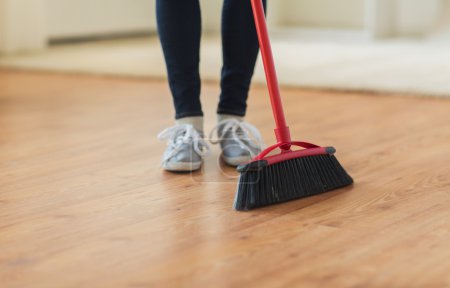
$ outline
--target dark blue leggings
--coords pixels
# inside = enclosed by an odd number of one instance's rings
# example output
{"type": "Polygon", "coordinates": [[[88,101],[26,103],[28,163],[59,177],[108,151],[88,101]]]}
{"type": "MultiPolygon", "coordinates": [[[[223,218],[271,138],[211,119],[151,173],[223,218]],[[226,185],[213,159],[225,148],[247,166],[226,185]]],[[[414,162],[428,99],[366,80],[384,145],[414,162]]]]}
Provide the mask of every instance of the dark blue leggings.
{"type": "MultiPolygon", "coordinates": [[[[156,0],[158,30],[163,50],[167,68],[169,84],[173,97],[176,114],[176,119],[192,116],[203,116],[200,98],[201,84],[199,72],[199,56],[201,33],[201,16],[199,0],[156,0]]],[[[221,75],[221,93],[217,113],[244,116],[246,112],[248,93],[259,49],[250,0],[224,0],[222,15],[222,30],[223,64],[221,75]]]]}

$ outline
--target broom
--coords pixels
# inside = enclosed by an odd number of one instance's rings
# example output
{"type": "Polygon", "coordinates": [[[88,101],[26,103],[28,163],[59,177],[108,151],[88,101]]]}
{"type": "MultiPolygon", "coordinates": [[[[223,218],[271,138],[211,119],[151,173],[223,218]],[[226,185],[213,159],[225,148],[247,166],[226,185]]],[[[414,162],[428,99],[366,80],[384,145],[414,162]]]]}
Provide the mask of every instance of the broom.
{"type": "Polygon", "coordinates": [[[340,164],[334,155],[336,151],[333,147],[322,147],[306,142],[291,141],[290,133],[284,115],[272,53],[268,34],[263,5],[261,0],[251,0],[256,27],[261,50],[269,93],[276,126],[275,132],[277,144],[270,146],[249,162],[241,165],[236,169],[241,173],[234,202],[234,209],[239,210],[249,210],[255,208],[274,204],[318,194],[352,184],[353,180],[340,164]],[[276,149],[282,150],[278,155],[268,155],[276,149]],[[293,150],[292,147],[305,148],[293,150]]]}

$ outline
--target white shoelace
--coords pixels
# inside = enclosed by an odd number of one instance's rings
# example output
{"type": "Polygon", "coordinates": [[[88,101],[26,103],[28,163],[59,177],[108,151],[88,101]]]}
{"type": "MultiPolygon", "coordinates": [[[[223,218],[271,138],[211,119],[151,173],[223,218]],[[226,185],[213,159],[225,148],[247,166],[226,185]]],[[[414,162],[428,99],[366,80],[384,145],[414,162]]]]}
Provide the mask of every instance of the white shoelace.
{"type": "Polygon", "coordinates": [[[216,144],[223,140],[224,140],[224,136],[229,129],[231,132],[231,139],[229,140],[234,140],[241,148],[246,150],[250,153],[251,157],[256,157],[255,150],[263,149],[265,145],[260,133],[256,127],[248,123],[243,121],[239,121],[235,119],[227,119],[220,122],[214,127],[209,136],[210,141],[212,144],[216,144]],[[217,140],[213,140],[214,133],[217,133],[217,140]],[[245,140],[246,142],[242,141],[245,140]]]}
{"type": "Polygon", "coordinates": [[[210,149],[208,144],[194,128],[192,125],[187,124],[175,125],[177,126],[170,127],[164,130],[157,135],[158,139],[163,141],[166,140],[169,147],[166,151],[163,156],[163,163],[167,161],[181,151],[183,144],[193,143],[193,149],[200,157],[204,158],[209,153],[210,149]]]}

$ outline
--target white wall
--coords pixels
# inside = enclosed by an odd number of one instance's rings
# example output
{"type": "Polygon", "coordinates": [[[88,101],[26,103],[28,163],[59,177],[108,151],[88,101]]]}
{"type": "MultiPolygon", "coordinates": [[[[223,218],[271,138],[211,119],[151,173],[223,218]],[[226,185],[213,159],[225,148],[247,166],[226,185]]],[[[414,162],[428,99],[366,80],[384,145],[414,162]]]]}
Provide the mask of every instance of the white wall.
{"type": "Polygon", "coordinates": [[[221,17],[221,12],[223,0],[200,0],[201,7],[202,13],[202,25],[204,30],[208,32],[215,32],[220,31],[221,17]]]}
{"type": "Polygon", "coordinates": [[[110,34],[116,34],[129,32],[150,31],[155,28],[154,17],[155,12],[154,1],[144,0],[67,0],[44,0],[46,17],[46,25],[48,28],[48,38],[84,37],[93,35],[110,34]]]}
{"type": "MultiPolygon", "coordinates": [[[[281,10],[282,16],[280,20],[284,25],[292,26],[315,27],[355,29],[364,27],[364,0],[281,0],[283,7],[281,10]]],[[[280,1],[273,1],[269,3],[271,5],[280,1]]]]}
{"type": "Polygon", "coordinates": [[[395,0],[397,1],[395,10],[396,14],[394,25],[395,34],[400,35],[422,35],[429,32],[436,27],[439,17],[440,10],[443,6],[443,1],[439,0],[395,0]]]}
{"type": "MultiPolygon", "coordinates": [[[[49,39],[123,33],[131,32],[154,31],[156,26],[155,22],[155,0],[0,0],[0,52],[40,49],[44,47],[49,39]]],[[[269,0],[269,21],[271,27],[293,27],[297,29],[309,28],[328,29],[357,30],[369,34],[373,37],[407,36],[426,35],[437,29],[438,23],[442,22],[443,9],[450,9],[449,0],[269,0]]],[[[220,31],[222,0],[200,0],[203,14],[203,26],[206,31],[220,31]]]]}
{"type": "Polygon", "coordinates": [[[46,32],[44,22],[44,17],[43,2],[40,0],[0,0],[0,53],[6,53],[21,50],[37,50],[45,48],[46,44],[46,40],[45,38],[46,32]]]}
{"type": "Polygon", "coordinates": [[[425,36],[430,34],[437,28],[442,9],[445,9],[444,0],[366,0],[368,3],[368,23],[374,36],[379,37],[393,37],[397,36],[406,37],[410,37],[425,36]]]}
{"type": "Polygon", "coordinates": [[[443,0],[442,2],[442,6],[439,12],[439,18],[436,26],[432,33],[431,37],[439,40],[450,41],[450,0],[443,0]]]}

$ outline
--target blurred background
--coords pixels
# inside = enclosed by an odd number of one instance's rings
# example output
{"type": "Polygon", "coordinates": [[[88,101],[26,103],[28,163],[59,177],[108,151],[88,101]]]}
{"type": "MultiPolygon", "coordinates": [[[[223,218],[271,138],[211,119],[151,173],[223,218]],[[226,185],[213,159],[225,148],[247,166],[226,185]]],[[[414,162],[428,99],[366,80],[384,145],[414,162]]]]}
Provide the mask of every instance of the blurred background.
{"type": "MultiPolygon", "coordinates": [[[[437,96],[450,96],[450,16],[450,0],[269,0],[268,16],[280,81],[283,85],[365,91],[375,91],[437,96]]],[[[154,0],[0,0],[0,67],[34,70],[42,70],[141,77],[165,77],[165,69],[157,37],[154,0]]],[[[220,13],[222,1],[201,0],[204,34],[202,46],[202,77],[207,80],[218,80],[221,63],[220,36],[220,13]]],[[[264,81],[263,69],[257,69],[256,82],[264,81]]]]}
{"type": "MultiPolygon", "coordinates": [[[[450,287],[450,0],[268,0],[268,19],[276,65],[293,138],[337,147],[339,160],[356,181],[353,187],[247,213],[236,213],[231,209],[238,173],[220,160],[221,150],[216,145],[200,171],[190,174],[168,174],[159,167],[166,145],[157,141],[156,133],[173,124],[173,107],[166,79],[166,69],[156,29],[155,0],[0,0],[0,288],[101,287],[211,287],[270,287],[450,287]]],[[[204,32],[201,53],[201,77],[210,82],[202,86],[202,101],[205,113],[205,131],[210,132],[215,123],[222,60],[220,30],[222,0],[201,0],[204,32]]],[[[267,144],[273,144],[273,125],[262,66],[259,58],[247,119],[259,128],[267,144]]],[[[312,185],[313,180],[299,178],[299,187],[312,185]]]]}

